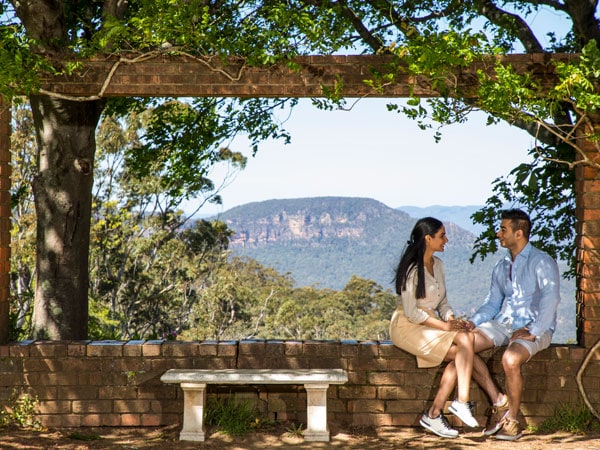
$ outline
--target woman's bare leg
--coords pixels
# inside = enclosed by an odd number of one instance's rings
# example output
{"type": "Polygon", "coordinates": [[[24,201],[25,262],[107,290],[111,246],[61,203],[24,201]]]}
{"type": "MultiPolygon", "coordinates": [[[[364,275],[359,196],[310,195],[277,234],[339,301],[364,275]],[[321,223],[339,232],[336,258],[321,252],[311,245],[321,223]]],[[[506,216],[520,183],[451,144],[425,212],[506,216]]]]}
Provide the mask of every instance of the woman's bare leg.
{"type": "Polygon", "coordinates": [[[470,401],[470,385],[473,372],[474,352],[474,335],[470,332],[458,332],[455,337],[454,341],[456,345],[456,350],[454,358],[454,362],[456,367],[457,379],[457,397],[460,402],[464,403],[470,401]]]}
{"type": "MultiPolygon", "coordinates": [[[[488,396],[492,404],[499,404],[503,403],[505,396],[498,388],[492,377],[486,364],[483,360],[477,353],[489,349],[493,347],[493,342],[486,336],[476,331],[472,333],[474,338],[473,346],[474,350],[472,372],[472,377],[488,396]]],[[[432,405],[429,411],[430,417],[437,417],[444,407],[447,400],[457,384],[458,379],[456,366],[454,360],[457,348],[453,345],[447,355],[446,359],[450,361],[446,367],[440,381],[440,385],[435,397],[432,405]]]]}
{"type": "Polygon", "coordinates": [[[458,390],[457,397],[460,402],[468,402],[470,398],[470,384],[473,373],[474,349],[473,334],[469,332],[460,332],[456,334],[453,345],[450,348],[445,358],[449,363],[444,370],[439,387],[429,412],[430,417],[437,417],[444,407],[445,403],[458,382],[458,390]]]}
{"type": "Polygon", "coordinates": [[[437,393],[429,410],[429,416],[433,418],[438,417],[440,413],[444,408],[446,402],[456,385],[457,376],[455,363],[452,361],[447,364],[442,375],[437,393]]]}

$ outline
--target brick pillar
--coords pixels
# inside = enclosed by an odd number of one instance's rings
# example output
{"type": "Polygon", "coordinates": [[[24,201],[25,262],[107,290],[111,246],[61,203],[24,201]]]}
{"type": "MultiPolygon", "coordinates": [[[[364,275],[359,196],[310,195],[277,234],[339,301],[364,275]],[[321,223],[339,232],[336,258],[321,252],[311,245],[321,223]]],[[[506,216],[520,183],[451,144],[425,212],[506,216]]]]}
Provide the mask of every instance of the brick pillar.
{"type": "Polygon", "coordinates": [[[10,266],[11,218],[10,195],[11,176],[10,135],[10,123],[11,117],[10,104],[5,103],[0,96],[0,344],[4,344],[8,342],[9,336],[9,300],[10,266]]]}
{"type": "MultiPolygon", "coordinates": [[[[587,166],[576,169],[576,183],[575,187],[577,224],[576,228],[577,260],[577,292],[576,296],[577,308],[577,335],[579,344],[587,348],[592,347],[600,338],[600,169],[594,167],[587,166]]],[[[580,132],[578,136],[579,145],[584,148],[590,159],[600,163],[600,149],[597,144],[584,137],[587,133],[600,132],[600,116],[595,118],[593,124],[580,132]]]]}

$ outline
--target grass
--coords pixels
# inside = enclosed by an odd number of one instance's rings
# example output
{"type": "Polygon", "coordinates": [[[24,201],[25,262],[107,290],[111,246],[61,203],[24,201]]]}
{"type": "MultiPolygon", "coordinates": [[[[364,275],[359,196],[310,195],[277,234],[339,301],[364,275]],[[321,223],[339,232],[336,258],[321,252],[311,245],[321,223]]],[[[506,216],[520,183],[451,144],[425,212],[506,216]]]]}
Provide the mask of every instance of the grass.
{"type": "Polygon", "coordinates": [[[584,404],[572,405],[563,404],[556,408],[552,417],[544,421],[538,428],[539,431],[550,433],[560,431],[564,431],[575,434],[585,434],[589,432],[595,432],[600,431],[600,424],[596,418],[588,408],[584,404]]]}
{"type": "Polygon", "coordinates": [[[303,425],[301,422],[298,426],[294,423],[291,423],[286,429],[288,436],[295,437],[299,437],[297,438],[303,437],[303,425]]]}
{"type": "Polygon", "coordinates": [[[206,411],[206,424],[209,426],[215,426],[217,430],[229,435],[236,436],[241,436],[260,427],[264,422],[261,418],[257,407],[249,401],[241,401],[230,398],[222,398],[224,399],[208,400],[206,411]]]}

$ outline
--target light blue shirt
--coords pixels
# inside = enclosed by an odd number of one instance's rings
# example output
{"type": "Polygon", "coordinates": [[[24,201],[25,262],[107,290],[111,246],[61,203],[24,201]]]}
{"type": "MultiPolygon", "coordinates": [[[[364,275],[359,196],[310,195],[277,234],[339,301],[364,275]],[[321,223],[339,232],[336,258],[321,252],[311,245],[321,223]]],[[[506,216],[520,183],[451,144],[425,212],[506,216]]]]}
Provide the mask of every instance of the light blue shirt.
{"type": "Polygon", "coordinates": [[[551,256],[528,243],[512,262],[510,253],[496,264],[493,270],[490,290],[484,303],[470,319],[476,326],[493,319],[504,324],[513,331],[527,326],[531,335],[540,336],[546,332],[553,334],[556,326],[557,307],[560,301],[560,276],[557,263],[551,256]]]}

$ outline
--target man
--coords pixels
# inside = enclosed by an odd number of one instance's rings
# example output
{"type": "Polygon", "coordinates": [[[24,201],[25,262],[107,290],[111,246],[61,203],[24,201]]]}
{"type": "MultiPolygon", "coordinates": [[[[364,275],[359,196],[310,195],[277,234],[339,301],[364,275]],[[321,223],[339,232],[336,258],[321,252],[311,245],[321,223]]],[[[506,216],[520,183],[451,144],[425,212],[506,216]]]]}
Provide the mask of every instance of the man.
{"type": "Polygon", "coordinates": [[[559,284],[560,277],[557,263],[550,255],[532,246],[529,242],[531,223],[529,216],[519,209],[510,209],[502,212],[500,229],[497,233],[500,245],[508,250],[507,256],[496,264],[493,270],[490,291],[484,303],[473,315],[468,322],[468,328],[476,331],[478,335],[475,340],[475,351],[479,352],[497,346],[507,346],[502,358],[502,363],[505,374],[507,404],[498,404],[492,409],[484,434],[490,436],[495,434],[497,439],[512,441],[519,439],[523,433],[518,418],[523,386],[521,367],[534,355],[549,346],[556,326],[557,307],[560,301],[559,284]]]}

